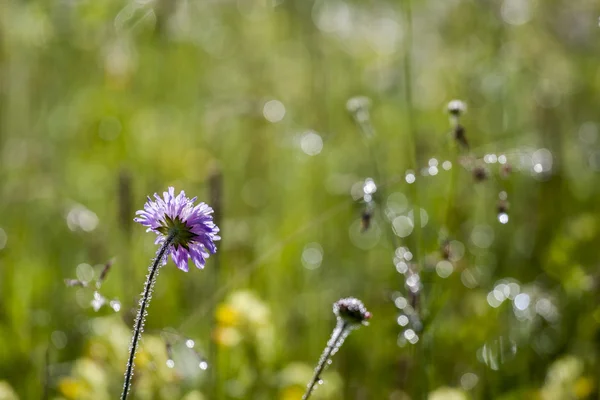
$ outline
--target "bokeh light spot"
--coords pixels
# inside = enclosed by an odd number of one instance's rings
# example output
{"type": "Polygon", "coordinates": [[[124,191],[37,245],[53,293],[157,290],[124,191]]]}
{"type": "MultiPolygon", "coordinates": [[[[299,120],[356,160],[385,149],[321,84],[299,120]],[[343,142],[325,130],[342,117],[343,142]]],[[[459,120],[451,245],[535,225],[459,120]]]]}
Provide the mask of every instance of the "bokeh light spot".
{"type": "Polygon", "coordinates": [[[320,244],[314,242],[306,245],[303,250],[302,255],[302,263],[305,268],[311,270],[316,269],[320,267],[323,259],[323,249],[320,244]]]}
{"type": "Polygon", "coordinates": [[[270,100],[265,103],[263,107],[263,114],[264,118],[270,122],[275,123],[280,122],[284,117],[286,113],[285,107],[283,103],[277,100],[270,100]]]}
{"type": "Polygon", "coordinates": [[[445,278],[449,277],[452,273],[454,269],[454,267],[452,263],[446,260],[442,260],[437,263],[436,268],[436,272],[441,278],[445,278]]]}
{"type": "Polygon", "coordinates": [[[493,242],[494,238],[494,231],[490,226],[486,225],[478,225],[473,228],[471,235],[471,240],[474,245],[480,248],[486,249],[490,247],[493,242]]]}
{"type": "Polygon", "coordinates": [[[313,156],[318,155],[322,151],[323,147],[323,143],[322,139],[320,135],[313,131],[308,131],[302,135],[300,142],[300,146],[303,152],[309,156],[313,156]]]}
{"type": "Polygon", "coordinates": [[[397,216],[392,222],[393,231],[397,236],[401,237],[405,237],[409,236],[412,232],[414,227],[414,223],[409,217],[405,216],[397,216]]]}

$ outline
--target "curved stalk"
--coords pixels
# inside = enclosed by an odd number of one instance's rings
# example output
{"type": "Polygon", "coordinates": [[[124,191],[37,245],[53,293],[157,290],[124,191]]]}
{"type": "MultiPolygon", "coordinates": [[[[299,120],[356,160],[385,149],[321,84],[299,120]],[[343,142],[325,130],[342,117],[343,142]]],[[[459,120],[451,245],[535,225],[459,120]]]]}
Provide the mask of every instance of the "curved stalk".
{"type": "Polygon", "coordinates": [[[145,283],[140,304],[134,324],[134,329],[125,375],[125,380],[121,400],[126,400],[131,386],[131,382],[133,374],[135,354],[143,331],[146,316],[153,289],[159,270],[168,248],[172,243],[174,239],[174,235],[169,235],[164,242],[159,250],[155,259],[150,267],[145,283]]]}
{"type": "Polygon", "coordinates": [[[335,351],[339,348],[351,329],[347,323],[339,320],[324,351],[315,370],[313,377],[308,385],[307,390],[301,400],[308,400],[316,385],[321,379],[321,375],[335,351]]]}

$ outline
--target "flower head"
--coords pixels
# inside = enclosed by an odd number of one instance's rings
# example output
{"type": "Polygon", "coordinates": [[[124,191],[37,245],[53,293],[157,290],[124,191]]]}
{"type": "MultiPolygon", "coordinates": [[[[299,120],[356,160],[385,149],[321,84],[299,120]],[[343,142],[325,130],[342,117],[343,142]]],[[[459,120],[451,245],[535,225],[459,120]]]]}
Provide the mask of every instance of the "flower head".
{"type": "Polygon", "coordinates": [[[368,325],[368,321],[372,316],[361,301],[355,298],[350,297],[341,299],[334,303],[333,307],[333,311],[337,318],[351,325],[368,325]]]}
{"type": "Polygon", "coordinates": [[[371,105],[371,101],[368,97],[364,96],[357,96],[349,99],[346,104],[346,107],[349,112],[354,114],[360,110],[368,110],[371,105]]]}
{"type": "MultiPolygon", "coordinates": [[[[190,257],[198,268],[203,268],[210,253],[216,253],[216,247],[214,242],[221,238],[217,235],[219,228],[214,224],[212,216],[213,209],[205,203],[194,204],[197,198],[187,198],[183,190],[175,197],[174,187],[169,187],[168,192],[164,192],[162,199],[158,194],[154,194],[154,199],[149,197],[142,210],[137,211],[134,221],[148,227],[147,231],[155,232],[158,236],[155,243],[162,244],[169,236],[173,242],[166,254],[170,254],[177,267],[184,271],[188,272],[188,261],[190,257]]],[[[165,256],[162,262],[165,264],[168,257],[165,256]]]]}
{"type": "Polygon", "coordinates": [[[460,100],[453,100],[448,103],[447,108],[448,111],[451,115],[458,116],[465,113],[467,109],[467,104],[460,100]]]}

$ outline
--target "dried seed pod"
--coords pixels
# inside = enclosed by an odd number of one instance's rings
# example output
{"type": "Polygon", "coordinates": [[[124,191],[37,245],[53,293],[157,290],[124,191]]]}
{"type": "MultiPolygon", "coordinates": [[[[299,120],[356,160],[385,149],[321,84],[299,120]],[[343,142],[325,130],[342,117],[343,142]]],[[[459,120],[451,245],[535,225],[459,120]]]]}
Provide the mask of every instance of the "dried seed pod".
{"type": "Polygon", "coordinates": [[[512,172],[512,166],[509,164],[502,164],[500,168],[500,176],[505,179],[509,177],[512,172]]]}
{"type": "Polygon", "coordinates": [[[481,182],[487,179],[488,175],[487,171],[484,167],[480,166],[475,166],[472,171],[473,177],[476,182],[481,182]]]}
{"type": "Polygon", "coordinates": [[[100,287],[102,283],[106,278],[113,264],[114,260],[110,260],[105,263],[105,264],[98,279],[96,283],[97,287],[100,287]]]}
{"type": "Polygon", "coordinates": [[[442,244],[440,249],[441,255],[444,260],[448,260],[450,258],[451,254],[451,249],[450,242],[449,240],[445,240],[442,244]]]}
{"type": "Polygon", "coordinates": [[[465,129],[462,125],[458,124],[454,128],[453,132],[453,136],[457,143],[463,148],[467,150],[469,149],[469,144],[466,138],[465,129]]]}
{"type": "Polygon", "coordinates": [[[502,200],[502,199],[497,202],[497,210],[498,214],[504,213],[508,213],[509,207],[509,202],[506,200],[502,200]]]}
{"type": "Polygon", "coordinates": [[[373,215],[371,210],[365,210],[362,212],[361,219],[361,232],[365,232],[370,228],[373,215]]]}

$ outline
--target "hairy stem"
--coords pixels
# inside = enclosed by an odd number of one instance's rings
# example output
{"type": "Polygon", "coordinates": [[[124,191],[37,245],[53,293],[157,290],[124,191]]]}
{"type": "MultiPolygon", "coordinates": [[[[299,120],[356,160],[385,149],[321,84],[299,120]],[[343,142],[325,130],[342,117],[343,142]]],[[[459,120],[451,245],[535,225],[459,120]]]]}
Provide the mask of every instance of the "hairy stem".
{"type": "Polygon", "coordinates": [[[131,386],[131,382],[133,374],[135,356],[140,338],[141,338],[149,304],[154,285],[167,250],[174,240],[174,235],[169,235],[164,242],[159,250],[157,255],[149,269],[149,273],[145,282],[141,300],[134,324],[134,329],[125,375],[125,380],[121,400],[126,400],[131,386]]]}
{"type": "Polygon", "coordinates": [[[307,387],[305,394],[303,395],[302,400],[308,400],[315,387],[321,378],[321,375],[332,356],[339,348],[350,331],[351,329],[347,323],[339,319],[338,322],[331,336],[315,370],[313,377],[307,387]]]}

